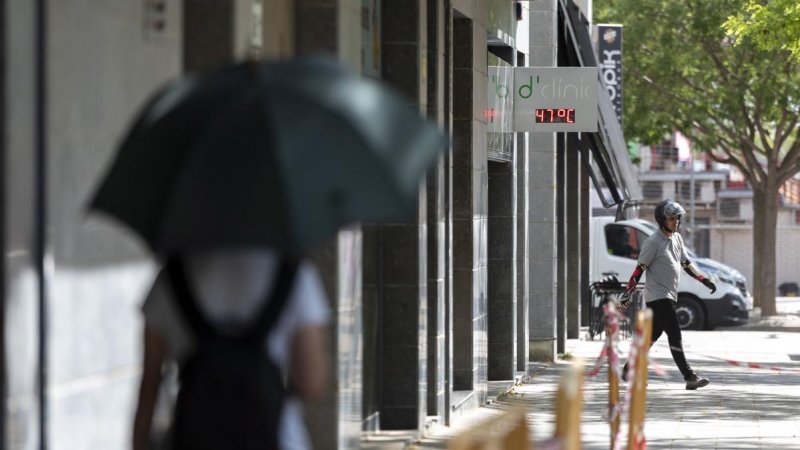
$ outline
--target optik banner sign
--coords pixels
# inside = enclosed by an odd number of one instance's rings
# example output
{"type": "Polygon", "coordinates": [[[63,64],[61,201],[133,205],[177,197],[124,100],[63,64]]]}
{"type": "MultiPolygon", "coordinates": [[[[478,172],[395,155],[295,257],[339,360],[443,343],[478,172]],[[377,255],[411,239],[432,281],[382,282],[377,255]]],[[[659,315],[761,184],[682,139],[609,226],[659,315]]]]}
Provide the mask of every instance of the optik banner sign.
{"type": "Polygon", "coordinates": [[[516,67],[514,73],[514,131],[547,132],[598,132],[598,105],[597,98],[599,82],[597,68],[593,67],[584,68],[572,67],[516,67]]]}
{"type": "Polygon", "coordinates": [[[598,55],[599,59],[598,64],[609,95],[614,106],[617,118],[620,124],[622,124],[623,103],[622,56],[622,25],[602,24],[598,24],[597,29],[598,55]]]}

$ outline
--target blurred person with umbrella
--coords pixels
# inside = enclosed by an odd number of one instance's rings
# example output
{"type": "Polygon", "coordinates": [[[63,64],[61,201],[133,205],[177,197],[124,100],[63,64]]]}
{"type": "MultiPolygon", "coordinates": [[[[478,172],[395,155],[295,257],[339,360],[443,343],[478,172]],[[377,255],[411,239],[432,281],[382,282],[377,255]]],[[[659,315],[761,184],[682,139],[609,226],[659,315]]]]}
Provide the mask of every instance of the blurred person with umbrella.
{"type": "Polygon", "coordinates": [[[299,398],[321,395],[328,370],[323,349],[324,327],[330,314],[318,272],[304,256],[313,247],[331,238],[342,226],[361,221],[378,221],[410,213],[417,202],[420,181],[445,146],[439,130],[396,94],[375,82],[358,77],[329,59],[309,58],[292,61],[260,64],[251,61],[175,82],[150,101],[131,129],[92,204],[92,209],[112,216],[139,234],[164,264],[144,304],[144,366],[133,433],[133,450],[146,448],[164,360],[174,360],[179,364],[181,385],[176,405],[175,419],[163,448],[181,450],[309,448],[299,398]],[[288,389],[284,389],[275,368],[287,368],[288,389]]]}

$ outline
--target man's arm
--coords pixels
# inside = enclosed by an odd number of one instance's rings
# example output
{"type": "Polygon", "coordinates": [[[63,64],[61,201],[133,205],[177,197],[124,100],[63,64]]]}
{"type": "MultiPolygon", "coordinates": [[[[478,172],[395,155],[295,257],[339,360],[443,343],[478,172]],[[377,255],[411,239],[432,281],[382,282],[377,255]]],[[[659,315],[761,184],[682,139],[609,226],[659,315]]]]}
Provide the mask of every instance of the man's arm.
{"type": "Polygon", "coordinates": [[[305,327],[297,331],[292,339],[289,372],[290,387],[303,398],[308,399],[318,398],[325,393],[329,371],[329,367],[325,344],[328,331],[323,325],[305,327]]]}
{"type": "Polygon", "coordinates": [[[704,276],[691,261],[687,257],[682,263],[682,267],[684,271],[710,289],[712,294],[716,291],[716,287],[714,283],[704,276]]]}
{"type": "Polygon", "coordinates": [[[143,450],[147,448],[149,434],[158,394],[161,378],[162,365],[166,354],[166,342],[159,332],[145,324],[144,335],[144,346],[143,369],[137,407],[134,420],[132,450],[143,450]]]}
{"type": "Polygon", "coordinates": [[[622,311],[626,310],[629,306],[630,302],[630,298],[636,287],[639,281],[647,268],[645,264],[639,262],[634,270],[632,275],[626,287],[626,289],[620,298],[620,310],[622,311]]]}

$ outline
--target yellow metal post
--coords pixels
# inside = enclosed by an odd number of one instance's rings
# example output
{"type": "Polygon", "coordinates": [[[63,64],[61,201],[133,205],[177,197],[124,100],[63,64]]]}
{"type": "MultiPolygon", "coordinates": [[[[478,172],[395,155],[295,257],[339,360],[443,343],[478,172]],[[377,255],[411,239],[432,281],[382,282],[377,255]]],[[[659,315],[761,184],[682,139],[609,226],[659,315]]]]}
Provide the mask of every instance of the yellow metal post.
{"type": "Polygon", "coordinates": [[[559,385],[556,402],[556,409],[557,413],[555,435],[556,439],[561,441],[563,450],[580,450],[581,446],[580,435],[580,421],[582,409],[582,394],[581,389],[583,382],[583,378],[584,368],[581,362],[572,363],[567,372],[562,378],[559,385]]]}
{"type": "Polygon", "coordinates": [[[637,348],[635,371],[631,393],[629,421],[628,450],[636,450],[640,449],[642,444],[644,423],[646,406],[646,389],[648,377],[648,356],[650,345],[652,329],[652,309],[637,312],[636,329],[637,336],[641,333],[642,337],[641,348],[637,348]]]}
{"type": "MultiPolygon", "coordinates": [[[[609,392],[609,413],[613,414],[614,410],[618,410],[619,400],[619,378],[613,368],[611,362],[611,355],[609,352],[608,357],[608,370],[609,392]]],[[[613,448],[620,425],[620,414],[618,414],[611,420],[610,427],[610,448],[613,448]]],[[[609,311],[612,315],[616,313],[616,307],[614,302],[609,302],[609,311]]],[[[606,334],[608,339],[612,339],[612,331],[607,322],[606,327],[606,334]]]]}
{"type": "Polygon", "coordinates": [[[452,439],[448,444],[448,450],[498,450],[502,449],[513,450],[530,450],[534,448],[530,443],[530,433],[526,418],[526,409],[522,404],[511,409],[461,433],[452,439]]]}
{"type": "Polygon", "coordinates": [[[518,408],[510,418],[512,422],[516,421],[509,432],[505,434],[502,440],[502,448],[512,450],[532,450],[533,446],[529,444],[530,432],[527,423],[526,416],[526,412],[524,408],[518,408]]]}

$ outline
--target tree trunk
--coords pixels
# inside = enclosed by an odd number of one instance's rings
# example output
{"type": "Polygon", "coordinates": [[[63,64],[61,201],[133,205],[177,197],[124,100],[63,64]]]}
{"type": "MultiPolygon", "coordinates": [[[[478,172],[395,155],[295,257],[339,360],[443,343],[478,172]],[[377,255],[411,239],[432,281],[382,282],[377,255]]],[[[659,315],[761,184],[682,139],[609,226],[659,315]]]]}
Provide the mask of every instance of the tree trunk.
{"type": "Polygon", "coordinates": [[[760,266],[762,275],[761,302],[761,317],[773,316],[777,314],[776,307],[776,255],[777,233],[778,193],[778,184],[773,173],[769,173],[765,184],[763,204],[764,212],[763,216],[764,226],[764,232],[759,246],[763,249],[763,260],[760,266]]]}
{"type": "Polygon", "coordinates": [[[752,244],[753,254],[752,269],[751,291],[753,298],[754,307],[761,307],[763,298],[762,294],[763,282],[762,272],[759,268],[763,267],[764,256],[763,237],[765,230],[765,216],[764,199],[765,197],[763,189],[758,189],[753,186],[753,223],[752,244]]]}

